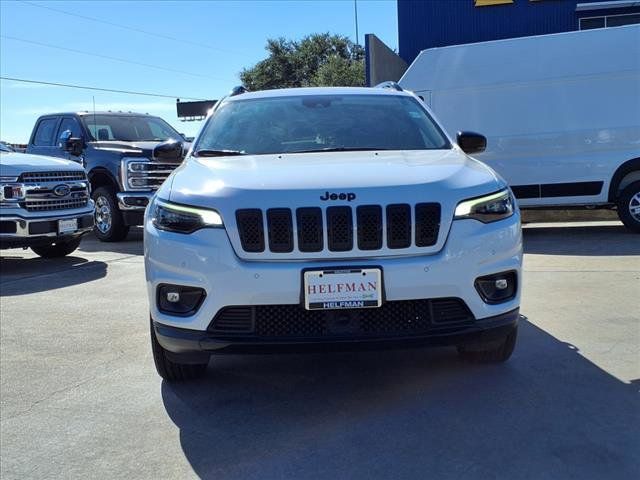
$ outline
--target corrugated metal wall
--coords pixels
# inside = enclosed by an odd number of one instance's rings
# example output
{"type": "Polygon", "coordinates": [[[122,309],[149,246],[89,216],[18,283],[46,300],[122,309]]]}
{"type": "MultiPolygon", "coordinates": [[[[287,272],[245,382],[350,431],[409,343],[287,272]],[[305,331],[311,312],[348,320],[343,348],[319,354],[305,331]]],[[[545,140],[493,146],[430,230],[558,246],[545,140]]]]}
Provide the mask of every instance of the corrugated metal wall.
{"type": "MultiPolygon", "coordinates": [[[[399,55],[410,64],[421,50],[434,47],[525,36],[538,35],[577,30],[579,16],[576,11],[577,0],[516,0],[511,4],[476,7],[473,0],[398,0],[399,55]]],[[[581,4],[592,0],[580,0],[581,4]]]]}

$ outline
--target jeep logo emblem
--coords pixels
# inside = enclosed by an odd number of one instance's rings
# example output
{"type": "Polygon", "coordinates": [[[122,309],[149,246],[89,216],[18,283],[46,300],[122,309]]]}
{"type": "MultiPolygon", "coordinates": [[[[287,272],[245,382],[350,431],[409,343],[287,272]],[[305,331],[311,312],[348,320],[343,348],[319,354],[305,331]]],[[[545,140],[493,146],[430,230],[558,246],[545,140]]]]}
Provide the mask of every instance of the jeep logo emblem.
{"type": "Polygon", "coordinates": [[[349,193],[331,193],[327,190],[324,195],[320,196],[320,200],[324,201],[333,200],[346,200],[350,202],[356,199],[355,193],[347,192],[349,193]]]}
{"type": "Polygon", "coordinates": [[[68,195],[71,193],[71,189],[68,185],[64,184],[60,184],[53,188],[53,194],[59,197],[63,197],[68,195]]]}

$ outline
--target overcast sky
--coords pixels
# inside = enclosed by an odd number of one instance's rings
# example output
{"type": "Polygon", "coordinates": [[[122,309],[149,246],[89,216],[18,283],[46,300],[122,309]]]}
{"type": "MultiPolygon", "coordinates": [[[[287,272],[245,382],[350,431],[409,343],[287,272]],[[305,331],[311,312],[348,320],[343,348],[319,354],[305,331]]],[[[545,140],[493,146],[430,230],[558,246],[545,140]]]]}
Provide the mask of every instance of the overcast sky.
{"type": "MultiPolygon", "coordinates": [[[[298,39],[307,34],[329,32],[355,37],[354,0],[308,1],[171,2],[167,1],[117,2],[80,1],[38,2],[15,0],[1,0],[0,5],[0,72],[2,76],[170,95],[171,99],[98,92],[0,80],[0,139],[14,143],[26,143],[38,115],[58,111],[91,110],[94,96],[97,109],[146,112],[161,116],[179,130],[190,136],[197,132],[201,122],[179,122],[176,116],[175,98],[217,99],[239,83],[239,72],[265,57],[266,38],[280,37],[298,39]]],[[[359,39],[362,45],[365,33],[374,33],[392,48],[397,49],[397,14],[395,1],[358,1],[359,39]]]]}

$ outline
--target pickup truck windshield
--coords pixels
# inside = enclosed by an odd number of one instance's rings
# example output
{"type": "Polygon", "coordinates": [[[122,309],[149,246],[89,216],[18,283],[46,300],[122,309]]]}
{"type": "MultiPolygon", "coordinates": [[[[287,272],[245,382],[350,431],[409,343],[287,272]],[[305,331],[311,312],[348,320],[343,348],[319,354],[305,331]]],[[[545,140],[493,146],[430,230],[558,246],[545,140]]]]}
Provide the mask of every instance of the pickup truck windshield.
{"type": "Polygon", "coordinates": [[[140,116],[109,114],[90,114],[83,117],[83,120],[87,129],[95,140],[102,141],[125,141],[129,142],[138,141],[162,141],[171,138],[178,140],[183,140],[183,137],[168,124],[160,118],[148,116],[140,116]]]}
{"type": "Polygon", "coordinates": [[[222,104],[206,125],[193,151],[231,151],[249,154],[266,154],[326,151],[375,150],[422,150],[451,148],[450,143],[423,107],[413,97],[385,95],[307,95],[263,98],[231,101],[222,104]]]}

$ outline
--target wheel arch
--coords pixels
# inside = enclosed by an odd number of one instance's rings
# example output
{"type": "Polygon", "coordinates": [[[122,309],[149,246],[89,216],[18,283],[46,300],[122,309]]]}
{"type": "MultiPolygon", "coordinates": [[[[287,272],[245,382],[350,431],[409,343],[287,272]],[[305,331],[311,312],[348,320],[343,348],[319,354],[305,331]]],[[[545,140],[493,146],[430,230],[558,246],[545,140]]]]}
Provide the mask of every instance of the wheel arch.
{"type": "Polygon", "coordinates": [[[640,180],[640,157],[638,157],[627,161],[618,167],[613,176],[609,187],[608,200],[613,203],[615,202],[621,190],[627,185],[636,180],[640,180]]]}
{"type": "Polygon", "coordinates": [[[88,177],[91,187],[92,191],[94,191],[98,188],[105,186],[109,186],[113,187],[117,191],[119,190],[117,181],[113,175],[107,169],[101,168],[95,168],[89,172],[88,177]]]}

